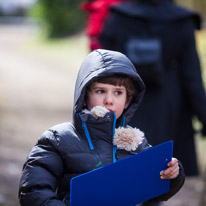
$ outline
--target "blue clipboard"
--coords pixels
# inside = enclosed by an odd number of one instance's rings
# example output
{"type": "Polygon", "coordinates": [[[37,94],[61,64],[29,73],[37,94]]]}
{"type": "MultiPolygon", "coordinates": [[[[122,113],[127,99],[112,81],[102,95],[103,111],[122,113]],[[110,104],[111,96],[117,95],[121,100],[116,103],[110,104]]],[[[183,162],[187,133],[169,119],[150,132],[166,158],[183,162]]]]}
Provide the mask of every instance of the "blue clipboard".
{"type": "Polygon", "coordinates": [[[173,150],[173,141],[169,141],[162,144],[152,147],[147,150],[134,155],[97,169],[72,178],[70,186],[70,206],[134,206],[139,203],[146,201],[169,191],[170,185],[170,180],[164,180],[160,179],[160,171],[166,169],[169,161],[171,161],[173,150]]]}

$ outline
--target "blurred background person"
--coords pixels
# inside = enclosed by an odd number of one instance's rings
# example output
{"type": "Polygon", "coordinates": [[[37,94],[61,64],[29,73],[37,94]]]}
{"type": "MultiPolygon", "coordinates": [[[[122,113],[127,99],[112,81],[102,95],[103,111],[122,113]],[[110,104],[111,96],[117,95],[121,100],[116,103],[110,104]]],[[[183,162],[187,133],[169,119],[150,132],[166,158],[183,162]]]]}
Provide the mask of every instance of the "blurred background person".
{"type": "Polygon", "coordinates": [[[132,60],[143,79],[147,88],[144,100],[142,105],[131,120],[130,124],[139,128],[145,132],[145,135],[154,146],[168,140],[174,140],[174,155],[178,157],[182,162],[187,176],[196,176],[199,174],[194,137],[194,130],[192,120],[196,116],[202,124],[202,134],[205,138],[206,132],[206,97],[201,72],[200,63],[196,48],[196,43],[194,34],[196,29],[200,29],[201,20],[199,15],[193,11],[179,6],[170,0],[135,0],[132,2],[124,3],[117,6],[113,6],[101,32],[100,39],[101,46],[106,49],[119,51],[127,55],[132,60]]]}

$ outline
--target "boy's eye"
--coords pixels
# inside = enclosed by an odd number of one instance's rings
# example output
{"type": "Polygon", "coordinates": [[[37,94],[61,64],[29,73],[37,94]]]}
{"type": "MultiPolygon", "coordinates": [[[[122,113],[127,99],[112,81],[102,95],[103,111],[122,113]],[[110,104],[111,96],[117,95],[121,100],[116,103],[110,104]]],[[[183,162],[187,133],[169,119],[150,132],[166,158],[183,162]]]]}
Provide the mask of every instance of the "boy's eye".
{"type": "Polygon", "coordinates": [[[104,92],[104,90],[96,90],[95,92],[99,94],[105,93],[104,92]]]}
{"type": "Polygon", "coordinates": [[[122,91],[115,91],[115,95],[121,95],[122,93],[122,91]]]}

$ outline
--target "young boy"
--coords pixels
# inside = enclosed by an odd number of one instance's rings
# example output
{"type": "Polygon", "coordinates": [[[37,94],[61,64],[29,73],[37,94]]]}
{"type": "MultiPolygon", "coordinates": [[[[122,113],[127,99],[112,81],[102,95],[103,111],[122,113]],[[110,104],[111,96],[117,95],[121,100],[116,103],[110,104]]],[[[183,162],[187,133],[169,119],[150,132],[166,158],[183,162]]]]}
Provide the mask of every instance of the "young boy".
{"type": "MultiPolygon", "coordinates": [[[[140,130],[126,126],[141,102],[145,89],[144,83],[136,72],[135,68],[128,58],[124,55],[118,52],[103,50],[95,50],[88,55],[82,64],[76,82],[74,101],[73,118],[72,122],[64,123],[55,126],[44,132],[30,153],[24,165],[20,182],[19,195],[20,204],[25,206],[54,205],[70,205],[70,182],[71,178],[81,174],[103,166],[118,160],[147,149],[151,147],[140,130]],[[122,129],[127,131],[131,135],[121,138],[121,133],[122,129]]],[[[182,166],[174,157],[166,170],[162,172],[160,178],[165,179],[171,179],[171,186],[169,192],[152,200],[154,201],[163,201],[168,199],[176,193],[182,186],[184,182],[184,175],[182,166]]]]}

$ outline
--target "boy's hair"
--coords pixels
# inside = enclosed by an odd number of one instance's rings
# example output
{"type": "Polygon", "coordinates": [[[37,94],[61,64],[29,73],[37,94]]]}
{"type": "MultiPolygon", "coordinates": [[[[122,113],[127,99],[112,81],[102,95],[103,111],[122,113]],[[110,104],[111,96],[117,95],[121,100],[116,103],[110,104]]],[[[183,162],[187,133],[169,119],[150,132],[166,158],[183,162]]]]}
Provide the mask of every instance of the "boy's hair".
{"type": "MultiPolygon", "coordinates": [[[[136,95],[136,91],[133,80],[127,76],[115,74],[115,75],[110,76],[106,77],[103,77],[96,80],[95,82],[100,83],[106,84],[110,84],[116,86],[124,86],[126,88],[127,96],[127,101],[133,100],[131,99],[136,95]]],[[[92,83],[89,86],[88,84],[87,91],[90,89],[90,86],[92,83]]],[[[86,99],[87,97],[87,93],[85,97],[86,99]]]]}

